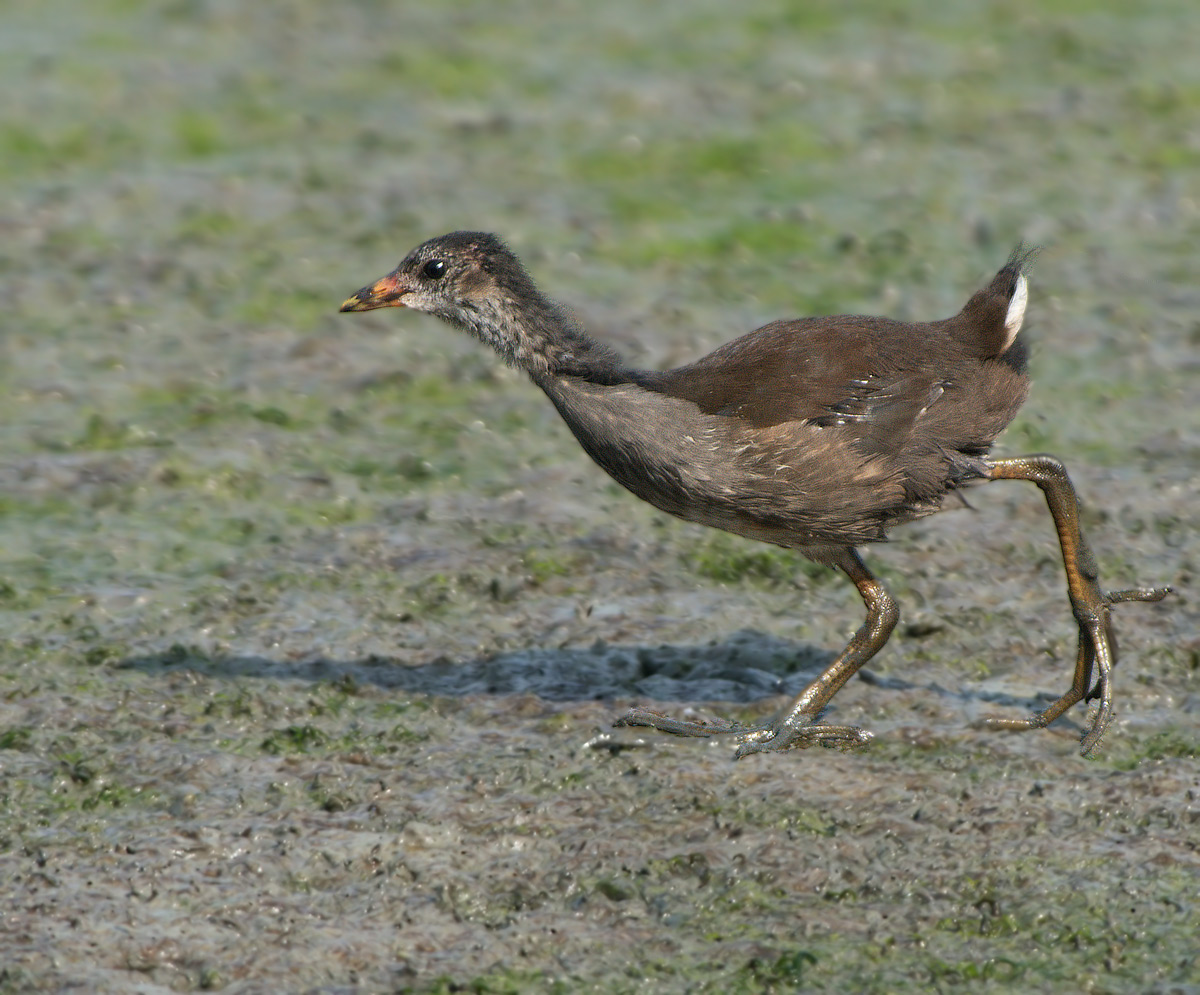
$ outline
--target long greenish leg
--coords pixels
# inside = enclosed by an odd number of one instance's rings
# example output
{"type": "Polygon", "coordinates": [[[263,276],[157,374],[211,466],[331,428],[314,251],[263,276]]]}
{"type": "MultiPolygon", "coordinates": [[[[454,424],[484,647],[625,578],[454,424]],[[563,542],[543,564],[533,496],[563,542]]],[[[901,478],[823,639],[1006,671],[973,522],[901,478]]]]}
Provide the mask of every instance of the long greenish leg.
{"type": "Polygon", "coordinates": [[[1079,639],[1074,677],[1070,689],[1042,711],[1025,718],[986,716],[982,722],[990,728],[1020,731],[1046,726],[1079,701],[1098,699],[1099,703],[1090,726],[1081,739],[1081,752],[1085,757],[1093,755],[1113,715],[1112,670],[1117,660],[1117,647],[1110,614],[1111,605],[1124,601],[1159,601],[1170,592],[1170,588],[1140,588],[1106,593],[1099,588],[1096,561],[1081,531],[1076,493],[1061,462],[1049,455],[1032,455],[989,463],[989,479],[1016,479],[1033,481],[1043,492],[1057,532],[1067,579],[1068,594],[1079,629],[1079,639]],[[1097,680],[1089,691],[1094,671],[1097,680]]]}
{"type": "Polygon", "coordinates": [[[770,722],[754,726],[721,719],[680,720],[647,708],[632,708],[616,722],[616,726],[644,726],[677,736],[708,737],[716,735],[734,735],[742,742],[734,756],[738,758],[756,752],[779,752],[818,744],[846,749],[866,746],[872,735],[858,727],[818,724],[816,719],[847,680],[885,644],[896,624],[899,613],[894,601],[884,587],[869,571],[855,550],[849,548],[839,553],[832,564],[845,573],[859,590],[867,609],[867,618],[835,661],[770,722]]]}

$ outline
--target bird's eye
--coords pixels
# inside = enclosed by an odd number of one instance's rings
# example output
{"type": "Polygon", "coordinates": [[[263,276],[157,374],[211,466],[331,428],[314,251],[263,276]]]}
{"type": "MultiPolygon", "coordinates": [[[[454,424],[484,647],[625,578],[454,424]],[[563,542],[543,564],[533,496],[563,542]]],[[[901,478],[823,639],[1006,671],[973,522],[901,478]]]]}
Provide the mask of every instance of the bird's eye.
{"type": "Polygon", "coordinates": [[[429,279],[434,280],[441,278],[444,274],[446,270],[446,264],[444,260],[438,259],[434,259],[429,261],[423,266],[422,271],[423,276],[429,279]]]}

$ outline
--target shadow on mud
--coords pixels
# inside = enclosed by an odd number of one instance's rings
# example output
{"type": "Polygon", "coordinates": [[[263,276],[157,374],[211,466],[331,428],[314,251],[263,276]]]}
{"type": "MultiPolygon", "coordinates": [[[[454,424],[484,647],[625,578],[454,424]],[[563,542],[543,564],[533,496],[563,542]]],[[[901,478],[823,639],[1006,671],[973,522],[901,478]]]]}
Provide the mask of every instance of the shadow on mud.
{"type": "MultiPolygon", "coordinates": [[[[125,660],[120,667],[148,672],[185,670],[212,676],[307,680],[314,682],[350,681],[414,693],[445,697],[532,694],[551,701],[579,701],[624,698],[670,702],[724,701],[742,703],[798,693],[834,659],[833,652],[751,630],[740,630],[724,641],[701,645],[629,646],[598,642],[587,648],[538,649],[520,650],[467,661],[444,659],[423,666],[406,666],[397,659],[374,655],[354,662],[323,659],[293,662],[260,657],[212,657],[197,649],[177,645],[164,652],[125,660]]],[[[935,683],[913,682],[863,669],[857,677],[873,686],[892,691],[920,690],[958,699],[970,698],[1007,706],[1030,707],[1029,699],[970,687],[951,689],[935,683]]]]}

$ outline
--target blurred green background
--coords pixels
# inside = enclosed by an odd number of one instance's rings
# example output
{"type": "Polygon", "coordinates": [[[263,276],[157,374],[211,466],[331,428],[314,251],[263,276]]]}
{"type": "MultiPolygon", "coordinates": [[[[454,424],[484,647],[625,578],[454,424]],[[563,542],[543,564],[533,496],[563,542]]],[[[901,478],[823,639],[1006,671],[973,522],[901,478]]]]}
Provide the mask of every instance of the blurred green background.
{"type": "MultiPolygon", "coordinates": [[[[61,848],[82,875],[90,854],[162,820],[218,824],[228,810],[180,803],[166,769],[138,778],[139,750],[273,759],[279,751],[397,759],[417,741],[480,752],[422,704],[405,739],[386,694],[290,679],[292,665],[386,659],[386,666],[462,662],[509,649],[721,639],[738,627],[775,631],[802,604],[830,618],[784,634],[832,649],[858,614],[854,596],[775,551],[666,522],[593,471],[543,398],[476,344],[425,317],[397,312],[338,316],[338,303],[427,237],[458,228],[494,230],[513,245],[542,287],[640,365],[678,364],[771,318],[837,311],[932,319],[952,314],[1022,239],[1043,247],[1031,279],[1034,395],[1002,443],[1006,451],[1053,450],[1079,474],[1110,582],[1175,582],[1184,592],[1131,637],[1166,688],[1155,707],[1196,700],[1196,609],[1185,592],[1196,567],[1200,454],[1200,58],[1200,10],[1192,0],[941,3],[458,3],[12,0],[0,13],[0,350],[0,735],[8,778],[0,792],[0,857],[20,882],[37,854],[61,848]],[[172,714],[170,728],[138,719],[172,714]]],[[[891,954],[854,959],[849,925],[815,955],[760,939],[794,915],[767,903],[723,906],[712,922],[660,916],[702,946],[723,932],[752,938],[760,954],[728,953],[728,972],[655,947],[659,968],[612,974],[613,944],[583,939],[568,965],[538,953],[523,976],[471,960],[404,978],[417,991],[460,982],[481,991],[526,989],[562,976],[565,990],[787,990],[800,983],[920,990],[972,980],[1112,990],[1188,976],[1187,935],[1143,908],[1123,940],[1097,920],[1086,937],[1029,952],[1034,910],[992,922],[999,948],[935,956],[910,936],[891,954]]],[[[0,990],[52,989],[66,979],[119,991],[133,974],[172,988],[284,983],[274,961],[240,975],[243,953],[137,960],[98,981],[77,949],[51,964],[52,929],[10,943],[0,990]]],[[[1195,706],[1168,728],[1130,732],[1111,770],[1171,755],[1195,774],[1195,706]]],[[[353,970],[325,956],[296,985],[398,985],[388,941],[353,970]]],[[[328,811],[328,794],[269,792],[282,773],[238,769],[245,796],[284,822],[294,807],[328,811]]],[[[893,586],[970,566],[906,565],[897,557],[893,586]]],[[[999,611],[1016,588],[995,595],[975,576],[962,598],[999,611]]],[[[1066,685],[1069,663],[1037,663],[1039,685],[1066,685]]],[[[1054,550],[1039,545],[1046,589],[1059,599],[1054,550]]],[[[90,929],[108,916],[109,893],[84,903],[90,929]]],[[[1022,577],[1034,538],[1008,538],[1022,577]]],[[[569,921],[573,905],[550,887],[545,902],[569,921]]],[[[1049,527],[1034,503],[1029,528],[1044,543],[1049,527]]],[[[775,763],[798,769],[829,758],[794,755],[775,763]]],[[[967,643],[997,645],[988,621],[967,643]]],[[[575,743],[565,723],[535,733],[575,743]]],[[[1039,608],[1061,623],[1067,608],[1057,599],[1039,608]]],[[[939,750],[900,765],[946,763],[939,750]]],[[[1070,657],[1069,627],[1053,649],[1070,657]]]]}
{"type": "Polygon", "coordinates": [[[80,9],[20,2],[5,9],[3,130],[4,450],[10,459],[117,451],[155,472],[98,487],[85,508],[52,484],[30,497],[9,487],[5,573],[22,610],[112,567],[169,582],[317,521],[374,514],[370,492],[511,485],[511,467],[572,451],[566,433],[529,430],[527,389],[495,374],[493,358],[425,323],[389,315],[368,325],[403,332],[385,340],[333,313],[338,302],[427,236],[460,227],[496,230],[513,243],[545,287],[644,364],[678,362],[775,316],[844,311],[930,317],[950,314],[1022,237],[1045,247],[1035,278],[1036,394],[1011,448],[1050,448],[1115,466],[1128,464],[1146,437],[1181,431],[1196,448],[1197,71],[1190,56],[1191,5],[1182,1],[1138,8],[1101,4],[755,4],[733,15],[725,5],[351,4],[94,3],[80,9]],[[460,410],[498,405],[500,435],[476,446],[462,438],[460,410]],[[295,475],[331,478],[318,495],[296,493],[295,475]]]}

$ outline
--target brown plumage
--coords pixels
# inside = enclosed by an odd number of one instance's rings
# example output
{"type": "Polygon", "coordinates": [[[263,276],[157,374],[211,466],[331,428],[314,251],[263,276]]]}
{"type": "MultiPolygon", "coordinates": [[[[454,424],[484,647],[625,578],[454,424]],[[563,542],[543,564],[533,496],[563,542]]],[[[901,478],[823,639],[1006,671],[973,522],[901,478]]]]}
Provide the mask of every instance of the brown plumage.
{"type": "Polygon", "coordinates": [[[669,514],[789,548],[843,571],[859,587],[868,619],[835,662],[770,723],[751,727],[721,720],[680,721],[646,709],[632,709],[617,724],[646,725],[681,736],[737,735],[739,755],[813,745],[861,746],[871,735],[854,727],[822,725],[817,718],[843,683],[883,646],[899,617],[895,603],[858,557],[855,546],[884,539],[891,526],[936,512],[948,492],[976,482],[1002,478],[1031,479],[1045,490],[1060,538],[1073,609],[1080,626],[1080,647],[1072,689],[1032,719],[990,719],[995,727],[1021,729],[1045,725],[1086,695],[1102,702],[1082,744],[1085,755],[1094,749],[1111,715],[1111,668],[1116,659],[1108,608],[1120,600],[1159,600],[1168,589],[1142,589],[1106,594],[1097,587],[1094,561],[1079,531],[1075,493],[1060,463],[1046,455],[993,462],[986,455],[1027,395],[1026,351],[1019,335],[1025,309],[1030,252],[1018,248],[987,286],[974,295],[957,315],[939,322],[909,323],[874,317],[836,316],[773,322],[717,349],[694,364],[666,371],[628,369],[539,292],[517,258],[492,234],[458,231],[418,245],[390,274],[343,303],[343,312],[398,305],[429,312],[478,336],[542,387],[587,453],[625,488],[669,514]]]}

